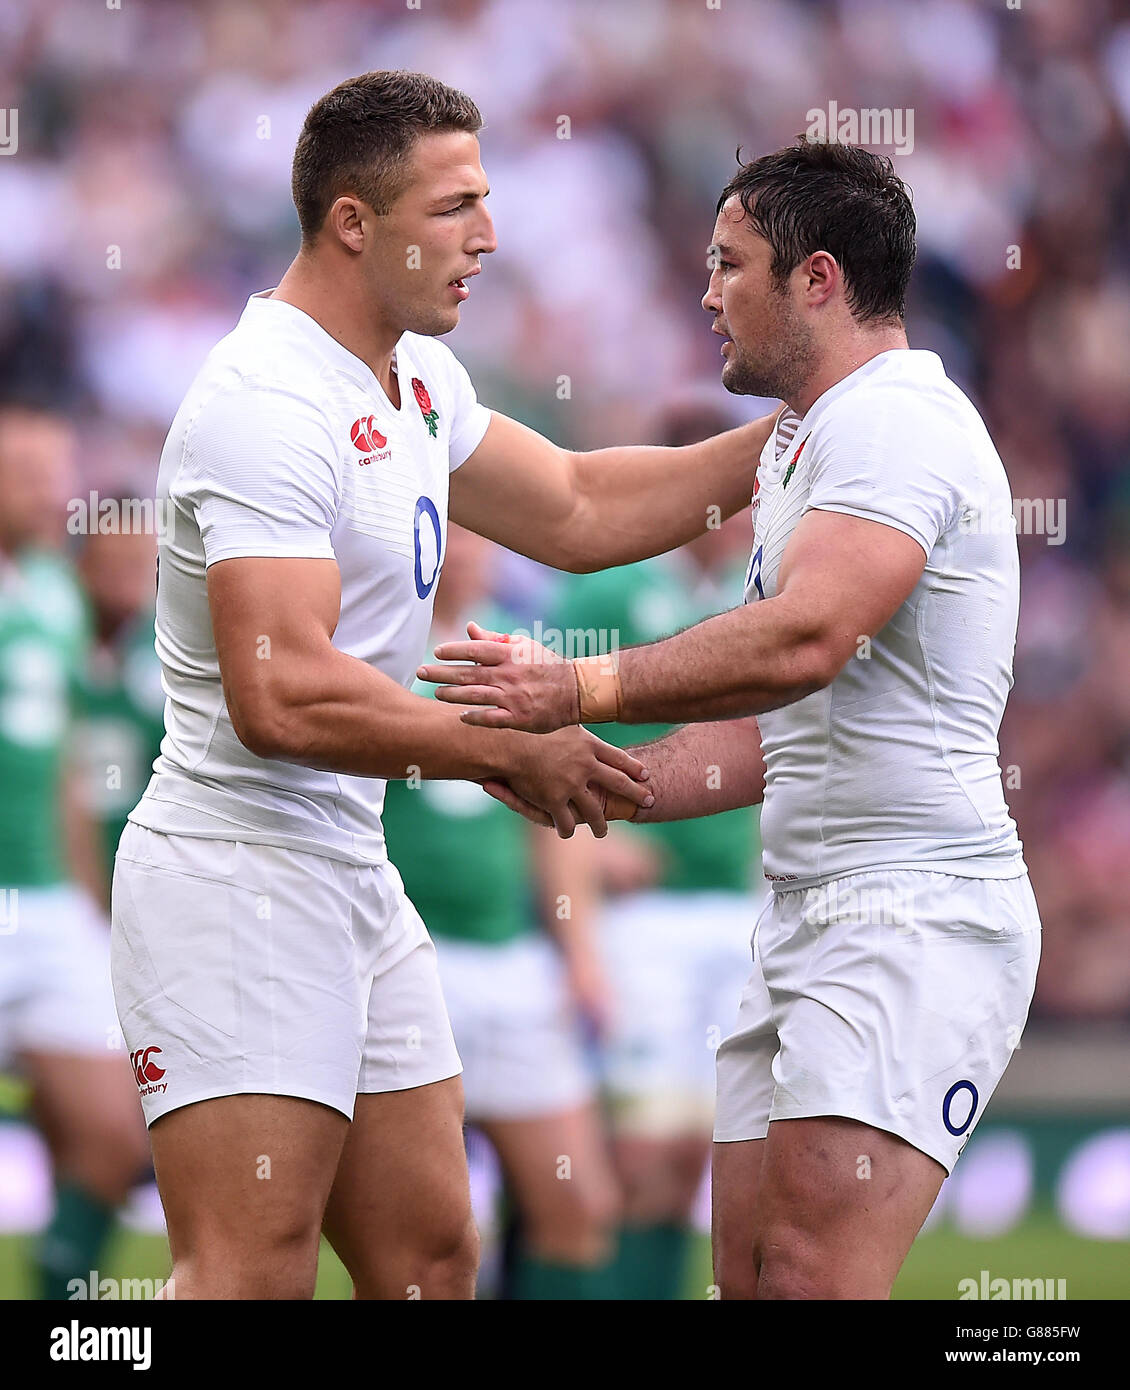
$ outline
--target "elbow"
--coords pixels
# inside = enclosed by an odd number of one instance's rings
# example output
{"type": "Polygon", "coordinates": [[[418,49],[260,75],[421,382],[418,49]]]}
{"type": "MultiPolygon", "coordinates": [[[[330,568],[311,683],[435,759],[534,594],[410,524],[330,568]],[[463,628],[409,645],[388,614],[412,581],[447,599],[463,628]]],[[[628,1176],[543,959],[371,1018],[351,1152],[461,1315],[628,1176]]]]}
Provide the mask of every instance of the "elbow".
{"type": "Polygon", "coordinates": [[[294,727],[292,721],[285,720],[275,703],[263,699],[243,700],[228,699],[228,710],[234,732],[242,745],[255,756],[269,760],[286,760],[292,755],[294,727]]]}
{"type": "Polygon", "coordinates": [[[792,682],[796,693],[793,699],[800,699],[824,689],[831,685],[843,669],[845,658],[834,643],[820,636],[801,643],[796,649],[792,673],[792,682]]]}

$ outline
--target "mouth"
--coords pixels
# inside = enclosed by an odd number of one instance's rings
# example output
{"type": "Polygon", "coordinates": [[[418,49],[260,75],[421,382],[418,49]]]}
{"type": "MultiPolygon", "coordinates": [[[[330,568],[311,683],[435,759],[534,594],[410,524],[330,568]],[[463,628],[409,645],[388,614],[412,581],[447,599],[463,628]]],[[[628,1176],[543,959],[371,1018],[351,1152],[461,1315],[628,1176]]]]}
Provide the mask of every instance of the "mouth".
{"type": "Polygon", "coordinates": [[[469,287],[466,283],[471,277],[480,273],[480,267],[475,267],[470,270],[462,277],[453,280],[448,283],[448,288],[455,291],[458,298],[461,302],[469,296],[469,287]]]}

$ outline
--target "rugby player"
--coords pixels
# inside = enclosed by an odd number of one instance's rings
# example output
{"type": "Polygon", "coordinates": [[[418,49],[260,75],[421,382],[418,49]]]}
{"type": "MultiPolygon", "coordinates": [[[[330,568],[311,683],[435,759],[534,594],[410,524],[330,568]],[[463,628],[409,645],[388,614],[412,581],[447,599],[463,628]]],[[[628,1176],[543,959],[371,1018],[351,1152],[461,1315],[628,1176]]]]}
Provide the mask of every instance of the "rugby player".
{"type": "Polygon", "coordinates": [[[463,1148],[460,1071],[426,930],[388,863],[379,819],[385,778],[494,780],[548,815],[566,838],[582,820],[603,836],[609,794],[618,813],[651,799],[641,763],[580,729],[545,737],[462,726],[457,711],[408,690],[425,645],[449,512],[456,522],[547,564],[574,570],[623,563],[681,544],[706,527],[711,507],[730,514],[746,504],[768,420],[687,449],[617,448],[575,455],[478,403],[467,373],[437,337],[455,327],[482,257],[496,248],[478,145],[479,111],[467,97],[422,74],[377,71],[343,83],[312,106],[297,144],[291,181],[303,243],[277,288],[252,296],[237,327],[211,353],[177,413],[162,454],[157,491],[167,522],[159,547],[156,640],[168,698],[162,754],[118,847],[113,892],[113,968],[118,1009],[137,1070],[170,1237],[176,1297],[310,1297],[323,1228],[364,1298],[470,1297],[477,1259],[463,1148]]]}
{"type": "Polygon", "coordinates": [[[96,828],[86,813],[74,753],[76,688],[86,659],[88,635],[81,595],[70,566],[54,545],[63,534],[63,507],[73,478],[74,432],[66,419],[39,404],[5,402],[0,411],[0,757],[0,1067],[14,1066],[29,1089],[30,1112],[48,1147],[54,1183],[54,1212],[34,1251],[37,1291],[44,1299],[68,1299],[71,1281],[97,1269],[119,1208],[145,1165],[147,1151],[136,1091],[117,1025],[109,971],[109,934],[97,903],[105,881],[96,846],[96,828]]]}
{"type": "Polygon", "coordinates": [[[1039,916],[1001,781],[997,735],[1010,684],[1020,581],[1015,534],[984,522],[1012,506],[1007,476],[981,418],[932,352],[909,349],[904,324],[906,292],[915,254],[915,221],[908,193],[888,162],[861,148],[802,142],[742,166],[720,198],[705,305],[721,337],[725,388],[785,401],[758,468],[755,529],[744,606],[595,667],[484,634],[437,649],[439,660],[480,664],[422,668],[444,699],[491,707],[464,712],[468,724],[548,731],[594,717],[685,722],[687,726],[645,750],[656,802],[635,819],[687,817],[763,799],[763,858],[775,894],[756,925],[753,968],[734,1032],[718,1050],[714,1175],[716,1277],[726,1298],[885,1298],[918,1230],[999,1081],[1026,1021],[1041,949],[1039,916]]]}
{"type": "MultiPolygon", "coordinates": [[[[624,1207],[615,1274],[620,1298],[662,1300],[683,1297],[695,1206],[708,1160],[713,1123],[715,1050],[730,1025],[749,970],[749,938],[763,889],[756,809],[746,807],[701,819],[615,826],[598,844],[579,836],[558,851],[567,856],[584,840],[607,889],[596,932],[611,991],[610,1023],[601,1042],[602,1070],[624,1207]]],[[[565,650],[584,656],[597,650],[601,638],[622,648],[653,641],[730,607],[740,598],[749,546],[748,515],[734,517],[675,552],[629,566],[563,579],[554,598],[554,627],[571,639],[565,650]]],[[[716,406],[689,401],[663,411],[657,435],[668,446],[696,442],[725,428],[725,414],[716,406]]],[[[622,747],[660,738],[671,730],[667,724],[639,727],[614,723],[599,726],[604,737],[622,747]]]]}
{"type": "MultiPolygon", "coordinates": [[[[604,1006],[602,976],[593,935],[596,895],[580,893],[573,859],[595,842],[579,835],[567,843],[521,821],[476,783],[460,781],[411,782],[389,781],[382,817],[391,858],[436,943],[440,980],[461,1060],[467,1121],[480,1129],[496,1152],[520,1226],[508,1285],[513,1298],[523,1300],[589,1300],[613,1297],[610,1259],[618,1196],[595,1101],[595,1082],[580,1035],[582,1012],[600,1021],[604,1006]]],[[[500,552],[475,534],[451,525],[433,616],[433,640],[462,634],[468,615],[489,603],[493,561],[500,552]]]]}

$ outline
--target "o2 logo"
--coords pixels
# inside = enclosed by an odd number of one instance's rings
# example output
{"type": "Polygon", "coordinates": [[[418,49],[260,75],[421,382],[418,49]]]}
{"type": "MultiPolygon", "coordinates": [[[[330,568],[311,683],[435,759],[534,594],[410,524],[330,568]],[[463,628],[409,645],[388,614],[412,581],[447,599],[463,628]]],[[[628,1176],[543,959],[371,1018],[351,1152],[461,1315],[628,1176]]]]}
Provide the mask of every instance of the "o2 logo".
{"type": "MultiPolygon", "coordinates": [[[[951,1135],[960,1136],[968,1131],[976,1113],[979,1101],[978,1093],[974,1084],[968,1080],[960,1080],[950,1087],[942,1101],[942,1118],[947,1130],[951,1135]],[[964,1121],[956,1125],[953,1120],[952,1109],[956,1097],[964,1091],[969,1093],[969,1108],[964,1121]]],[[[959,1113],[964,1104],[958,1105],[959,1113]]]]}
{"type": "Polygon", "coordinates": [[[442,529],[436,505],[426,496],[422,496],[416,501],[413,526],[414,578],[416,591],[420,599],[427,598],[436,583],[442,559],[442,529]]]}

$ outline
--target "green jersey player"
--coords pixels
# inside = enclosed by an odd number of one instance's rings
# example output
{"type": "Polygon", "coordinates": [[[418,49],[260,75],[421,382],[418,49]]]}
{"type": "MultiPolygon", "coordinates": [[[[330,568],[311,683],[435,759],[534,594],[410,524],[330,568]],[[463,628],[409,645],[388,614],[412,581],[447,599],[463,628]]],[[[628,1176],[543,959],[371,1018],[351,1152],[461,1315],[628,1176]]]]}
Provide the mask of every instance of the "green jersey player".
{"type": "MultiPolygon", "coordinates": [[[[592,1079],[584,1059],[579,1014],[600,1012],[599,979],[589,934],[590,905],[574,892],[562,902],[570,881],[563,877],[564,842],[528,825],[473,782],[410,779],[388,783],[383,817],[389,854],[436,943],[443,991],[463,1065],[467,1120],[483,1131],[497,1154],[520,1219],[521,1237],[510,1288],[517,1299],[595,1299],[612,1297],[608,1268],[613,1220],[613,1177],[601,1143],[592,1079]],[[569,1155],[569,1181],[556,1180],[562,1154],[569,1155]]],[[[451,525],[433,619],[433,640],[464,633],[464,621],[488,592],[493,547],[476,535],[451,525]]]]}
{"type": "MultiPolygon", "coordinates": [[[[666,1299],[679,1296],[693,1209],[707,1161],[713,1116],[715,1049],[725,1034],[749,972],[751,938],[761,894],[759,808],[743,807],[699,819],[617,825],[594,851],[607,895],[598,933],[615,1006],[604,1050],[604,1079],[611,1103],[614,1147],[624,1193],[624,1221],[616,1277],[625,1298],[666,1299]]],[[[738,516],[678,551],[633,565],[565,579],[558,590],[556,628],[570,648],[561,655],[582,656],[657,640],[731,606],[740,598],[749,546],[749,516],[738,516]]],[[[680,444],[720,426],[714,412],[671,416],[665,442],[680,444]]],[[[645,744],[670,732],[671,726],[603,724],[602,737],[621,746],[645,744]]]]}
{"type": "Polygon", "coordinates": [[[40,1292],[47,1298],[66,1299],[72,1278],[86,1279],[96,1266],[116,1210],[144,1163],[145,1149],[140,1110],[118,1030],[109,978],[109,935],[90,894],[71,881],[79,873],[87,885],[92,879],[89,830],[69,769],[74,686],[86,653],[86,629],[80,593],[66,563],[42,543],[47,535],[63,535],[61,503],[67,491],[73,436],[65,422],[39,408],[0,407],[0,689],[0,1038],[0,1066],[14,1065],[26,1080],[52,1161],[56,1190],[55,1211],[36,1253],[40,1292]]]}

